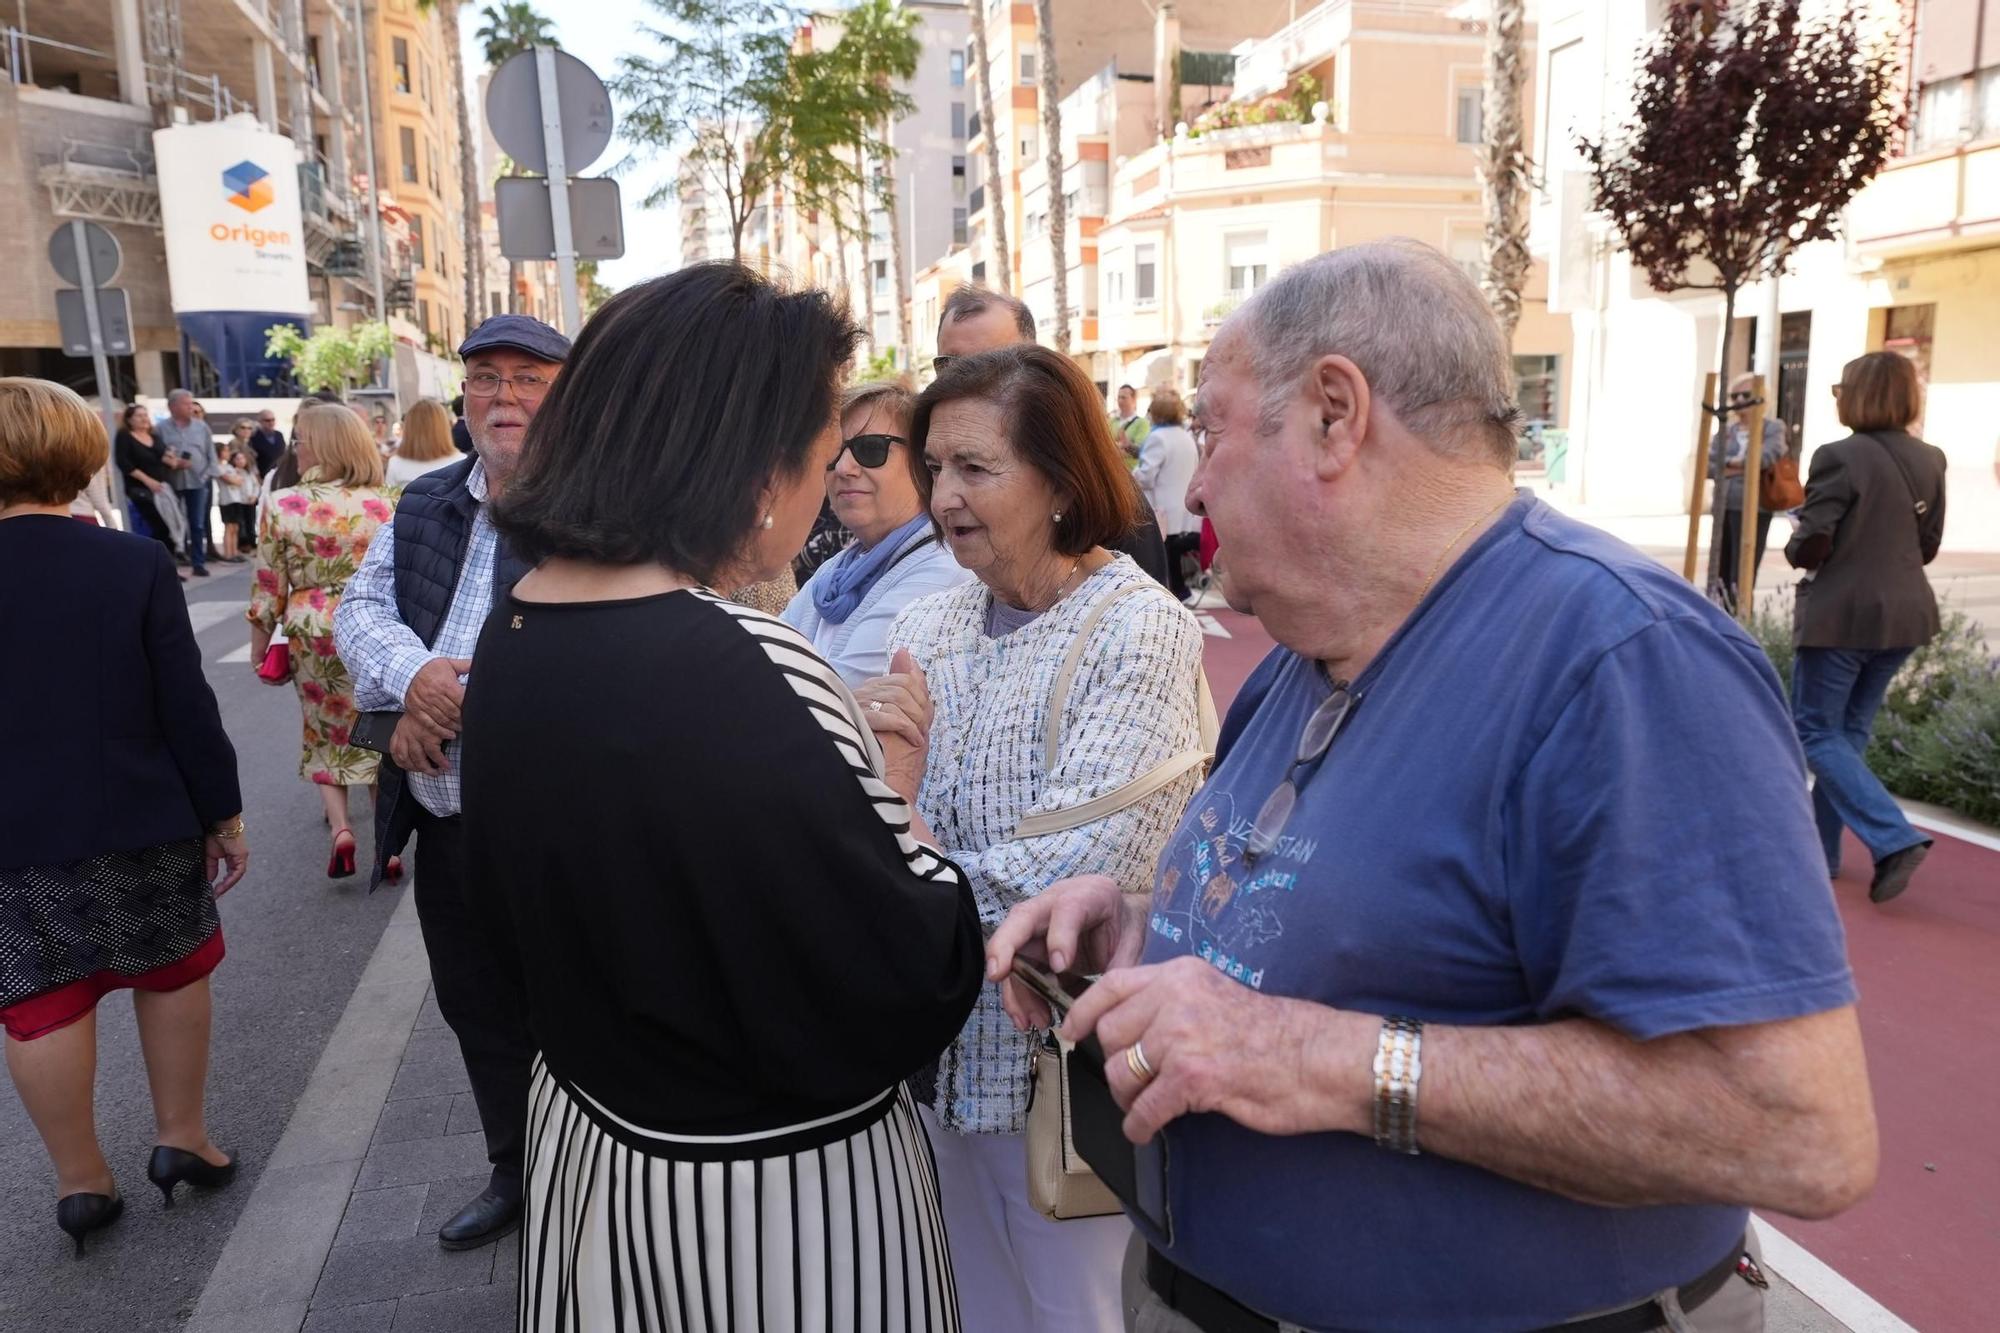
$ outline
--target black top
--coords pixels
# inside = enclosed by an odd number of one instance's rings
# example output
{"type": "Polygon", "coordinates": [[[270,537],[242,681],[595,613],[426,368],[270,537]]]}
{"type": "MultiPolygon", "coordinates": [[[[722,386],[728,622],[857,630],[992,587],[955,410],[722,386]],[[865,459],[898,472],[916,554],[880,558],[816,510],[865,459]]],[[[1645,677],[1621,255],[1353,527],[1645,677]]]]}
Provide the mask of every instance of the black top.
{"type": "Polygon", "coordinates": [[[278,465],[287,447],[285,435],[277,430],[265,430],[260,428],[252,432],[250,443],[256,461],[259,477],[266,475],[278,465]]]}
{"type": "Polygon", "coordinates": [[[241,810],[235,755],[207,680],[173,562],[159,543],[58,516],[28,515],[0,521],[0,868],[58,864],[193,837],[241,810]]]}
{"type": "Polygon", "coordinates": [[[552,1071],[629,1120],[666,1133],[728,1134],[778,1128],[853,1108],[924,1066],[957,1035],[981,985],[983,942],[974,900],[959,868],[910,838],[907,807],[873,771],[880,758],[849,692],[800,635],[779,621],[702,593],[678,592],[615,603],[535,604],[511,596],[496,607],[479,641],[465,706],[463,768],[467,878],[508,909],[524,955],[532,1031],[552,1071]]]}
{"type": "Polygon", "coordinates": [[[474,452],[474,442],[465,419],[461,416],[454,420],[451,430],[453,442],[460,452],[468,455],[474,452]]]}
{"type": "Polygon", "coordinates": [[[129,497],[142,498],[151,493],[142,484],[132,479],[131,474],[135,470],[162,482],[169,481],[172,471],[167,463],[164,445],[155,437],[151,445],[143,443],[132,433],[121,428],[114,438],[114,462],[129,497]]]}
{"type": "Polygon", "coordinates": [[[1130,555],[1143,571],[1164,586],[1170,586],[1163,534],[1150,503],[1143,495],[1138,495],[1140,515],[1138,525],[1129,536],[1109,544],[1108,549],[1114,552],[1130,555]]]}

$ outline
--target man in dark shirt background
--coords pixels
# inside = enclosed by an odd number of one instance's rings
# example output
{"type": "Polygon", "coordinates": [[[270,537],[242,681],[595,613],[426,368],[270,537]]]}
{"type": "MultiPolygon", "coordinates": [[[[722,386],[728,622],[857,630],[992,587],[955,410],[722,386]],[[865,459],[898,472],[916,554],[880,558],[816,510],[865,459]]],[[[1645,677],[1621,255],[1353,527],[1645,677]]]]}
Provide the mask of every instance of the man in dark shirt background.
{"type": "Polygon", "coordinates": [[[286,437],[277,428],[275,412],[268,408],[259,412],[256,419],[256,428],[249,441],[254,454],[258,473],[260,478],[276,467],[287,447],[286,437]]]}
{"type": "Polygon", "coordinates": [[[472,453],[474,448],[473,440],[468,426],[463,415],[464,399],[462,394],[453,397],[449,404],[454,420],[451,430],[453,441],[461,453],[468,454],[472,453]]]}

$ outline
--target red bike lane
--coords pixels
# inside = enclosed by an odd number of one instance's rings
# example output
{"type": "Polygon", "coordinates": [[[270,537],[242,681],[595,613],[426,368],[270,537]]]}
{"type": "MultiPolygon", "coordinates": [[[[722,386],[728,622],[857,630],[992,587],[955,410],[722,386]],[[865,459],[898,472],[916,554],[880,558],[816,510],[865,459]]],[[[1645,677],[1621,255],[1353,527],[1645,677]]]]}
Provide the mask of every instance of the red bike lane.
{"type": "MultiPolygon", "coordinates": [[[[1873,1195],[1838,1218],[1813,1224],[1779,1216],[1765,1219],[1875,1300],[1925,1333],[1972,1333],[2000,1326],[2000,1194],[2000,929],[2000,850],[1932,829],[1936,844],[1907,894],[1885,907],[1867,901],[1867,853],[1850,836],[1835,891],[1861,996],[1859,1011],[1881,1133],[1881,1169],[1873,1195]]],[[[1203,611],[1206,666],[1218,707],[1224,711],[1273,642],[1254,618],[1223,610],[1203,611]]]]}

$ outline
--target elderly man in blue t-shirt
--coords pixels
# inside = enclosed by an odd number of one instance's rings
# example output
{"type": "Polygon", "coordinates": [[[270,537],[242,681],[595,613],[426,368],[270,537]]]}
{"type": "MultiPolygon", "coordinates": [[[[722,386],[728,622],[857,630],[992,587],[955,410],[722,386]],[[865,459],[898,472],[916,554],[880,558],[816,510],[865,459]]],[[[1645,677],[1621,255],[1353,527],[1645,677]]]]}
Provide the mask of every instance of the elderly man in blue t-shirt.
{"type": "MultiPolygon", "coordinates": [[[[1355,246],[1292,268],[1231,315],[1202,366],[1203,460],[1188,493],[1230,554],[1230,601],[1259,616],[1279,643],[1231,708],[1213,775],[1162,852],[1150,902],[1094,877],[1063,882],[1015,910],[990,942],[989,972],[1006,977],[1017,950],[1100,978],[1067,1017],[1065,1036],[1096,1035],[1131,1141],[1166,1140],[1139,1165],[1164,1177],[1126,1269],[1134,1329],[1608,1330],[1761,1328],[1762,1289],[1747,1208],[1825,1218],[1862,1198],[1875,1178],[1877,1139],[1843,941],[1806,797],[1805,772],[1775,674],[1755,643],[1705,599],[1634,550],[1511,488],[1517,422],[1508,351],[1477,290],[1452,262],[1414,241],[1355,246]]],[[[1007,1001],[1018,1023],[1047,1022],[1041,1003],[1010,982],[1007,1001]]]]}

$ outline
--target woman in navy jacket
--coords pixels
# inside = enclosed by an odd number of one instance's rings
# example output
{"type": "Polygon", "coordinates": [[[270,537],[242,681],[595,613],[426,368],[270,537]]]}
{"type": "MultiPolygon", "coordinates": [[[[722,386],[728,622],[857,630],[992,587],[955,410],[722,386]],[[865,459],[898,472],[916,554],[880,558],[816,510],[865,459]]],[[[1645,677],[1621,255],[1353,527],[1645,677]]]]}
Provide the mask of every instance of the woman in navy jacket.
{"type": "Polygon", "coordinates": [[[172,557],[157,543],[69,519],[68,502],[108,456],[105,430],[75,393],[45,380],[0,377],[0,701],[0,1013],[10,1074],[56,1168],[59,1224],[83,1251],[85,1234],[117,1219],[123,1205],[94,1129],[95,1005],[109,991],[131,988],[155,1105],[157,1136],[147,1175],[171,1203],[176,1184],[219,1187],[233,1175],[234,1162],[208,1139],[203,1107],[210,1020],[208,975],[224,954],[215,899],[241,879],[247,860],[234,753],[206,681],[172,557]]]}

